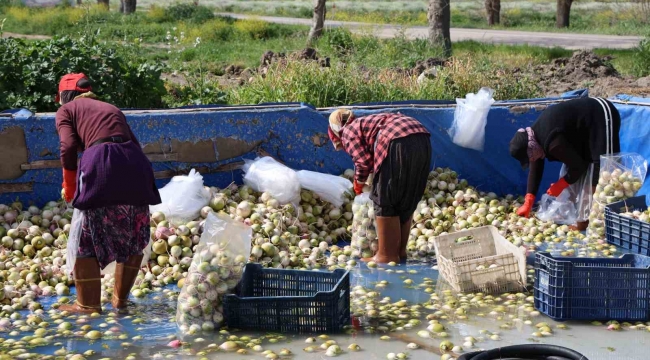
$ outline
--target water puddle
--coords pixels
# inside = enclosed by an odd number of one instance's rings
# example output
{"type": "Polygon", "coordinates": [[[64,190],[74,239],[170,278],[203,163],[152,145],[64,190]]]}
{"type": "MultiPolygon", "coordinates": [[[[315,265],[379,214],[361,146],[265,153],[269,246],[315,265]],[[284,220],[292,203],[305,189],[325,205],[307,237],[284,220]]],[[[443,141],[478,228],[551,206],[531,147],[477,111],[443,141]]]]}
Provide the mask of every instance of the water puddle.
{"type": "MultiPolygon", "coordinates": [[[[436,311],[421,307],[420,312],[421,324],[402,331],[367,334],[362,328],[354,334],[331,335],[328,340],[334,340],[343,351],[338,358],[386,359],[389,353],[404,353],[411,359],[438,359],[439,355],[426,349],[428,347],[438,348],[441,341],[447,340],[462,346],[466,337],[485,338],[475,344],[475,348],[464,350],[489,349],[502,346],[529,343],[545,343],[565,346],[581,352],[591,360],[608,359],[642,360],[648,358],[646,346],[650,345],[650,333],[646,330],[635,330],[607,331],[605,326],[568,322],[566,331],[556,328],[557,323],[543,316],[531,318],[531,326],[512,320],[516,317],[527,319],[519,310],[503,313],[501,321],[488,313],[492,310],[470,310],[465,321],[452,318],[439,321],[445,325],[448,338],[423,338],[417,335],[429,325],[426,316],[436,311]],[[537,330],[534,325],[544,321],[554,330],[551,336],[535,338],[531,335],[537,330]],[[348,351],[349,344],[358,344],[361,350],[357,352],[348,351]],[[410,342],[421,344],[420,348],[414,350],[407,347],[410,342]],[[499,341],[488,338],[491,334],[498,334],[499,341]],[[479,311],[486,311],[485,317],[476,316],[479,311]],[[501,328],[505,324],[510,324],[508,329],[501,328]]],[[[54,335],[50,345],[27,349],[28,352],[51,355],[62,348],[69,353],[83,353],[90,350],[95,353],[84,358],[89,359],[123,359],[129,356],[138,359],[150,358],[197,359],[253,359],[268,358],[264,354],[248,349],[248,354],[226,353],[215,349],[232,335],[261,340],[262,351],[271,350],[278,355],[282,349],[288,349],[293,355],[278,357],[301,359],[327,359],[325,351],[319,347],[327,340],[316,337],[322,334],[300,335],[235,332],[231,334],[205,333],[190,337],[180,337],[174,319],[176,307],[175,301],[169,299],[161,292],[154,291],[143,299],[134,300],[127,313],[109,317],[110,307],[100,318],[90,319],[80,325],[74,317],[62,319],[73,324],[73,332],[86,325],[103,332],[113,328],[122,338],[115,337],[92,341],[79,336],[64,337],[56,333],[56,325],[46,313],[42,318],[49,323],[47,335],[54,335]],[[185,344],[178,348],[172,348],[167,345],[173,339],[181,339],[185,344]],[[304,341],[312,335],[317,341],[309,344],[304,341]],[[302,349],[312,345],[315,351],[308,353],[302,349]]],[[[432,294],[440,296],[445,288],[443,283],[437,284],[438,273],[428,264],[409,264],[379,269],[369,269],[360,264],[352,273],[352,286],[360,286],[379,293],[379,298],[390,297],[392,303],[405,299],[409,306],[417,304],[428,305],[432,294]],[[387,281],[384,287],[376,285],[387,281]],[[427,281],[429,285],[419,286],[427,281]]],[[[1,354],[23,346],[8,346],[9,339],[18,340],[34,332],[21,332],[16,336],[10,336],[7,332],[2,334],[1,354]]],[[[46,312],[57,298],[40,299],[46,312]]],[[[30,311],[22,310],[21,314],[25,319],[30,311]]],[[[179,291],[175,286],[168,289],[179,291]]]]}

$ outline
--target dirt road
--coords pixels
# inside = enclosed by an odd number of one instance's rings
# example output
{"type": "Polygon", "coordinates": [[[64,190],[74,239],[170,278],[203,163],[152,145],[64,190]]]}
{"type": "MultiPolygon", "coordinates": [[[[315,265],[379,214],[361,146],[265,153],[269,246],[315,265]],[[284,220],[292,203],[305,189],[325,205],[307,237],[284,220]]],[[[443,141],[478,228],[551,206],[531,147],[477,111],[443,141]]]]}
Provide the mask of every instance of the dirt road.
{"type": "MultiPolygon", "coordinates": [[[[627,49],[636,47],[643,37],[636,36],[625,36],[597,35],[570,33],[562,33],[534,32],[499,30],[451,28],[451,41],[470,40],[489,43],[516,44],[520,45],[525,44],[548,47],[561,47],[572,50],[602,48],[627,49]]],[[[427,37],[428,31],[425,26],[412,26],[382,25],[354,22],[326,21],[326,27],[337,27],[344,26],[357,33],[368,33],[383,38],[389,38],[394,37],[403,32],[410,39],[427,37]]],[[[219,13],[218,15],[234,17],[240,19],[256,18],[270,22],[282,24],[311,25],[311,19],[306,19],[247,15],[227,13],[219,13]]]]}

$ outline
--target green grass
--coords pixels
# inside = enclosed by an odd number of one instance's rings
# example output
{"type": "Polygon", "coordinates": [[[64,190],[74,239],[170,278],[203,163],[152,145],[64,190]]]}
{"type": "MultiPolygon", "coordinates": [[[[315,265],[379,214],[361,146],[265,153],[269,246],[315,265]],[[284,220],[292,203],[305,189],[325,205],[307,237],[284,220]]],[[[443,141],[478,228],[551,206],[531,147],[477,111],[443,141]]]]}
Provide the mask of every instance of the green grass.
{"type": "MultiPolygon", "coordinates": [[[[289,53],[304,49],[308,27],[271,24],[256,20],[238,20],[216,17],[207,11],[178,7],[166,8],[156,7],[127,16],[105,11],[93,5],[80,8],[61,7],[52,9],[0,8],[0,19],[7,17],[4,30],[10,32],[53,35],[90,36],[114,45],[119,53],[128,58],[143,58],[164,66],[166,73],[179,73],[184,81],[167,82],[168,95],[165,99],[167,106],[208,103],[242,104],[275,101],[303,101],[319,106],[333,106],[347,103],[417,99],[453,99],[484,86],[491,86],[497,90],[496,97],[502,99],[517,99],[541,96],[534,80],[517,74],[516,68],[524,70],[560,57],[570,56],[572,52],[566,49],[510,45],[497,45],[466,41],[454,43],[452,64],[442,70],[437,78],[421,86],[403,70],[412,69],[418,61],[442,56],[441,49],[432,46],[425,40],[408,40],[403,37],[385,39],[356,35],[340,28],[329,30],[314,45],[320,57],[331,57],[332,69],[323,69],[314,64],[294,63],[274,66],[267,76],[255,76],[252,83],[241,86],[226,86],[217,82],[215,76],[222,75],[225,67],[232,64],[248,68],[258,68],[262,54],[266,51],[289,53]]],[[[645,51],[597,49],[598,55],[614,55],[613,63],[622,74],[641,75],[647,73],[650,68],[646,59],[650,57],[647,44],[645,51]]]]}
{"type": "MultiPolygon", "coordinates": [[[[591,33],[602,34],[625,35],[644,35],[650,25],[650,14],[641,13],[638,8],[633,6],[619,7],[613,5],[608,7],[588,8],[583,9],[573,8],[571,15],[571,27],[567,29],[559,29],[555,27],[555,12],[533,8],[503,7],[501,13],[501,24],[491,28],[498,29],[536,31],[591,33]]],[[[400,10],[334,9],[330,7],[327,16],[328,20],[350,21],[370,23],[412,25],[427,25],[426,11],[422,9],[404,11],[400,10]]],[[[248,7],[243,1],[241,5],[216,6],[218,11],[277,16],[307,18],[311,18],[311,11],[309,7],[248,7]]],[[[455,7],[452,2],[452,27],[465,28],[489,28],[485,19],[485,10],[478,6],[455,7]]]]}

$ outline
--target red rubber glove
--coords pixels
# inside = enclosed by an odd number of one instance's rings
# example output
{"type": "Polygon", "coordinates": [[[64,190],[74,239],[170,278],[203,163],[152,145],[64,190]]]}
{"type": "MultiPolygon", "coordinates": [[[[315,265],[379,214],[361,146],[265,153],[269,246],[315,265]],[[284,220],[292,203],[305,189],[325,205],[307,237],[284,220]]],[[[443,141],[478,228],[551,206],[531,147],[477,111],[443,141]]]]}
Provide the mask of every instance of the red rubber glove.
{"type": "Polygon", "coordinates": [[[356,178],[353,183],[353,186],[355,194],[358,195],[362,194],[363,190],[364,184],[361,183],[361,184],[357,182],[356,178]]]}
{"type": "Polygon", "coordinates": [[[557,182],[552,184],[551,185],[547,191],[547,194],[554,197],[558,197],[562,192],[565,189],[570,185],[564,180],[566,179],[562,178],[557,182]]]}
{"type": "Polygon", "coordinates": [[[525,196],[525,201],[523,205],[517,210],[517,215],[520,216],[528,218],[530,215],[531,210],[535,200],[535,195],[530,193],[525,196]]]}
{"type": "Polygon", "coordinates": [[[69,203],[74,199],[75,194],[76,190],[77,172],[76,170],[69,170],[63,169],[63,178],[64,180],[62,185],[64,192],[64,200],[69,203]]]}

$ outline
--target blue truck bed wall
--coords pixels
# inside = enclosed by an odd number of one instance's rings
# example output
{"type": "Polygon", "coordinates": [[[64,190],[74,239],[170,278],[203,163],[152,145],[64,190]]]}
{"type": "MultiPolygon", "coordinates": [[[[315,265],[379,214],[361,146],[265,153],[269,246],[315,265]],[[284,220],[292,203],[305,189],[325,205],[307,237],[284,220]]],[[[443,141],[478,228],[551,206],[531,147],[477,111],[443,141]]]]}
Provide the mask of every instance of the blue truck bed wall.
{"type": "MultiPolygon", "coordinates": [[[[285,103],[242,107],[196,107],[168,110],[125,110],[130,125],[153,164],[158,187],[164,186],[172,176],[186,173],[193,167],[203,174],[206,185],[224,187],[233,182],[241,182],[242,172],[238,168],[245,158],[252,159],[259,155],[270,155],[292,168],[339,174],[353,165],[349,156],[343,152],[335,152],[327,136],[328,117],[332,109],[315,109],[308,105],[296,103],[285,103]]],[[[455,104],[451,102],[427,101],[354,105],[357,115],[381,112],[398,112],[419,119],[432,134],[431,139],[433,150],[432,164],[437,167],[451,167],[480,190],[506,194],[525,194],[526,174],[508,152],[508,144],[516,129],[532,124],[543,109],[563,100],[587,95],[587,91],[577,91],[553,98],[498,102],[491,109],[488,117],[484,152],[462,148],[452,143],[447,132],[453,120],[455,104]]],[[[35,114],[13,110],[0,115],[0,204],[20,200],[28,204],[40,205],[59,198],[62,180],[59,158],[59,142],[55,127],[53,113],[35,114]]],[[[622,116],[621,142],[623,151],[634,151],[650,159],[650,148],[647,141],[650,137],[650,104],[649,99],[620,98],[616,105],[622,116]]],[[[558,178],[560,163],[552,163],[546,167],[541,191],[558,178]]],[[[647,181],[640,193],[650,193],[647,181]]]]}

